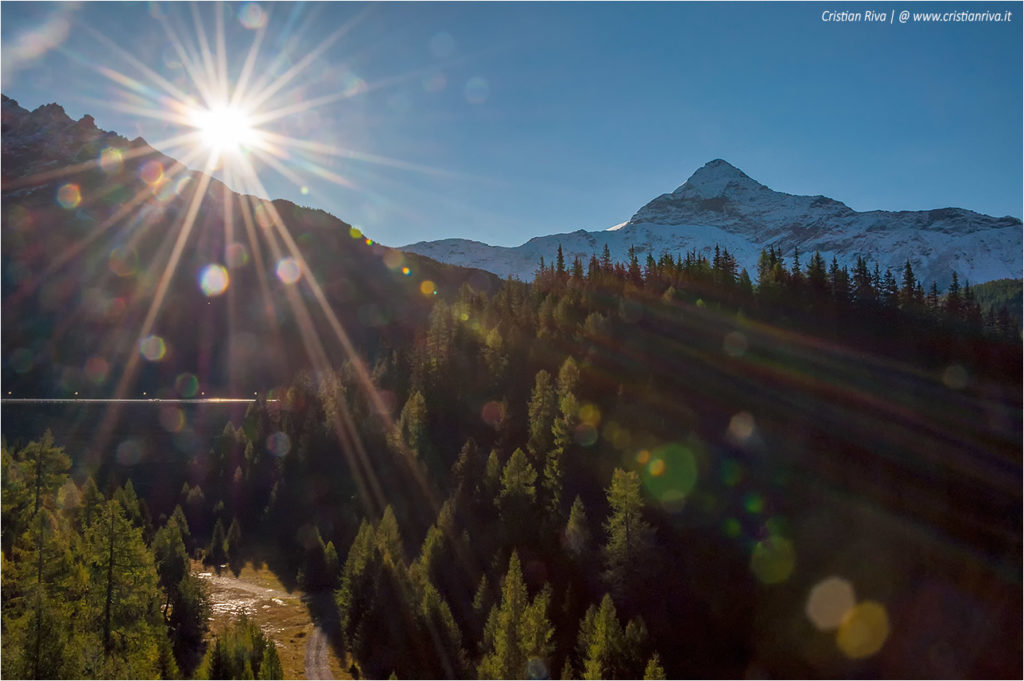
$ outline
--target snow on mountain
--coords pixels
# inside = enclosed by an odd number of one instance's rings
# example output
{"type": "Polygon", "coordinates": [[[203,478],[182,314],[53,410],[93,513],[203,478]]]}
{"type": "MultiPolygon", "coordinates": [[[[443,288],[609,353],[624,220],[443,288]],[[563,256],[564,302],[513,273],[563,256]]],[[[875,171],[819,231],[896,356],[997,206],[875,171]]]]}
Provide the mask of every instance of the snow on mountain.
{"type": "Polygon", "coordinates": [[[622,225],[599,231],[579,231],[533,238],[519,247],[497,247],[458,238],[412,244],[402,248],[448,263],[480,267],[502,276],[532,280],[541,256],[551,263],[560,244],[568,263],[578,256],[585,262],[607,244],[614,260],[624,261],[632,245],[643,255],[682,254],[694,250],[710,257],[716,245],[729,251],[754,278],[760,252],[772,245],[791,258],[797,247],[804,258],[818,250],[828,262],[834,255],[841,264],[853,265],[859,255],[897,273],[908,258],[925,285],[934,280],[945,287],[955,270],[962,281],[978,283],[1000,278],[1020,278],[1022,269],[1022,222],[1012,217],[996,218],[956,207],[925,211],[879,211],[857,212],[840,202],[824,196],[799,196],[773,191],[723,160],[713,160],[698,170],[680,187],[649,202],[622,225]]]}

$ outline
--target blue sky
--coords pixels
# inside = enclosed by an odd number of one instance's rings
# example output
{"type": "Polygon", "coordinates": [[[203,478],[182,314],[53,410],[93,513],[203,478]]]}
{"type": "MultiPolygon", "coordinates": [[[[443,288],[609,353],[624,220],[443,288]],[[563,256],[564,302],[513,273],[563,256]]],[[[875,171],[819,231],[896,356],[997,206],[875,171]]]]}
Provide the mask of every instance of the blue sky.
{"type": "MultiPolygon", "coordinates": [[[[602,229],[627,219],[649,199],[674,189],[709,159],[724,158],[771,188],[797,194],[826,194],[860,210],[909,210],[956,206],[999,216],[1022,214],[1022,3],[931,4],[706,3],[509,3],[261,4],[266,27],[255,74],[285,73],[341,27],[349,28],[280,90],[270,107],[305,106],[332,94],[333,100],[267,124],[281,134],[355,152],[352,158],[288,149],[289,179],[254,158],[267,194],[327,210],[390,245],[455,236],[514,246],[538,235],[580,229],[602,229]],[[1012,12],[1010,23],[882,24],[822,22],[823,10],[1012,12]]],[[[156,12],[163,14],[193,52],[199,48],[190,4],[93,3],[2,3],[2,90],[28,109],[56,100],[74,119],[89,112],[100,127],[157,143],[181,129],[127,110],[130,92],[99,69],[126,74],[154,93],[160,89],[139,63],[186,91],[191,87],[156,12]]],[[[213,45],[217,12],[222,12],[229,78],[237,77],[257,31],[242,24],[260,15],[244,5],[201,3],[195,10],[213,45]]]]}

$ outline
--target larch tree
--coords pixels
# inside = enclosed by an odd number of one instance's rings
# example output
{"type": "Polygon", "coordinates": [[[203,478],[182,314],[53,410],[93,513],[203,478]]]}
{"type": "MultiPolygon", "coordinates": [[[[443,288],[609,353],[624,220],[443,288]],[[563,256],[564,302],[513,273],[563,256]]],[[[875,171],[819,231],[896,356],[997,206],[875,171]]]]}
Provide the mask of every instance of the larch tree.
{"type": "Polygon", "coordinates": [[[635,472],[616,468],[606,495],[611,511],[605,525],[607,537],[603,550],[605,566],[603,577],[614,595],[628,598],[635,595],[636,587],[643,582],[653,546],[654,531],[651,525],[644,520],[642,514],[644,503],[640,488],[640,479],[635,472]]]}
{"type": "Polygon", "coordinates": [[[513,551],[502,587],[501,601],[492,608],[485,627],[484,640],[484,655],[477,670],[482,679],[524,679],[529,677],[529,665],[531,658],[545,662],[553,650],[552,641],[554,630],[547,616],[550,593],[546,588],[531,601],[524,581],[518,554],[513,551]]]}

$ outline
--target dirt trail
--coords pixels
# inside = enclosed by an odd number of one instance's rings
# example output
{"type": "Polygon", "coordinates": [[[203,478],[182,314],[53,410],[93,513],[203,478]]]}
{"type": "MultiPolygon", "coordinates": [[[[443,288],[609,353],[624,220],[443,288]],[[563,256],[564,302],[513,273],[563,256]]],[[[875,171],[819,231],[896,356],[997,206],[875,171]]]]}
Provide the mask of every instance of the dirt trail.
{"type": "Polygon", "coordinates": [[[298,591],[287,593],[271,573],[246,566],[238,579],[228,571],[218,573],[199,568],[199,577],[207,583],[211,596],[211,634],[215,634],[244,613],[254,620],[276,643],[286,678],[328,679],[347,678],[336,658],[332,656],[330,643],[325,631],[314,623],[310,615],[310,604],[316,601],[317,595],[308,596],[298,591]],[[332,672],[332,664],[337,668],[332,672]]]}
{"type": "Polygon", "coordinates": [[[307,644],[305,660],[305,674],[307,679],[333,679],[328,658],[329,643],[325,633],[319,626],[315,626],[307,644]]]}
{"type": "Polygon", "coordinates": [[[239,592],[256,596],[263,600],[278,601],[299,600],[300,596],[296,593],[290,594],[284,591],[264,587],[244,581],[233,576],[227,576],[231,573],[218,575],[213,572],[200,572],[199,577],[209,582],[215,592],[239,592]]]}

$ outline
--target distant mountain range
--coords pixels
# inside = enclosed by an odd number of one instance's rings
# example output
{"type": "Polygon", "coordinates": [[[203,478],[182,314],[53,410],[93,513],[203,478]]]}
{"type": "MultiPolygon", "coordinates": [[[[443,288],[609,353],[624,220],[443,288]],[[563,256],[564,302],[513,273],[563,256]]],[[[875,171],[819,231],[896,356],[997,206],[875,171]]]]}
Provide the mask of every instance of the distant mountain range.
{"type": "Polygon", "coordinates": [[[425,255],[443,262],[482,268],[501,276],[532,280],[541,256],[550,264],[560,244],[567,262],[579,257],[585,263],[607,245],[613,260],[624,261],[632,245],[641,255],[684,254],[694,249],[710,258],[716,245],[728,250],[754,279],[760,252],[774,245],[789,261],[798,248],[803,261],[817,250],[829,262],[835,256],[841,265],[853,265],[858,255],[898,273],[908,258],[926,287],[933,280],[945,288],[955,270],[961,281],[977,283],[1003,278],[1020,278],[1022,269],[1022,222],[1014,217],[997,218],[954,207],[925,211],[855,211],[839,201],[823,196],[798,196],[771,190],[720,158],[705,164],[674,192],[660,195],[638,210],[627,222],[607,230],[575,232],[536,237],[517,247],[499,247],[464,239],[447,239],[403,245],[402,250],[425,255]]]}
{"type": "Polygon", "coordinates": [[[332,311],[355,350],[372,357],[377,348],[403,344],[425,323],[432,307],[431,293],[453,294],[466,282],[480,290],[494,290],[499,280],[491,273],[443,264],[374,243],[329,214],[281,200],[270,202],[232,192],[215,179],[197,196],[204,177],[150,147],[141,137],[131,141],[97,128],[89,115],[75,122],[55,103],[29,112],[5,95],[2,99],[2,343],[4,392],[35,397],[111,396],[132,356],[139,369],[123,383],[127,396],[181,396],[176,385],[196,379],[207,395],[250,395],[289,380],[312,365],[310,355],[321,342],[328,361],[336,366],[346,360],[334,321],[325,316],[324,305],[332,311]],[[291,253],[269,219],[272,211],[279,215],[323,294],[316,294],[294,262],[278,267],[291,253]],[[173,268],[167,268],[194,205],[196,218],[173,268]],[[151,308],[155,311],[149,341],[139,337],[151,308]],[[166,271],[169,275],[159,308],[155,303],[166,271]]]}

